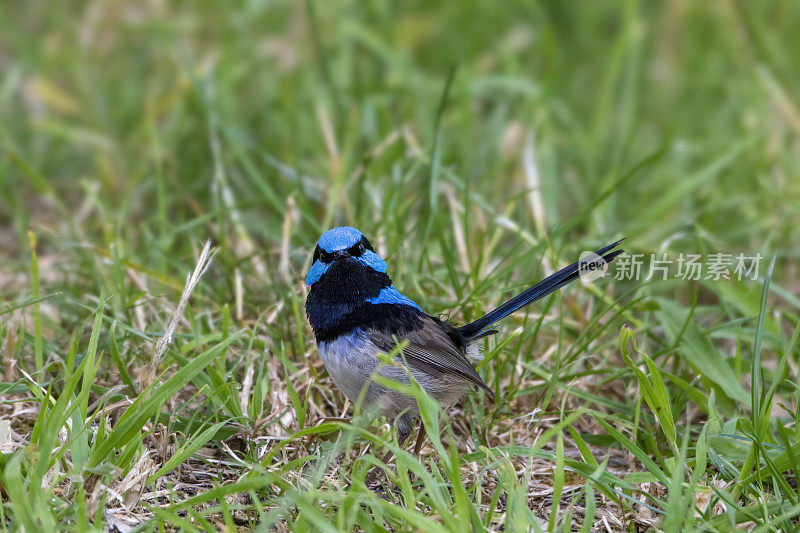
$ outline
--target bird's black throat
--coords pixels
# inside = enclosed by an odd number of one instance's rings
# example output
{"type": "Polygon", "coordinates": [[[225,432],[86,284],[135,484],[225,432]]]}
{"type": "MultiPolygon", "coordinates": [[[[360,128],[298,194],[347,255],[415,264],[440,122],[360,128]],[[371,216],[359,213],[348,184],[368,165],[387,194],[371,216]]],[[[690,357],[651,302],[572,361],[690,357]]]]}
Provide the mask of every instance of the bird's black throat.
{"type": "Polygon", "coordinates": [[[373,269],[354,259],[335,260],[318,281],[313,284],[306,300],[306,313],[318,343],[330,341],[357,328],[387,331],[399,335],[418,325],[422,314],[419,310],[411,306],[381,303],[372,304],[369,300],[377,298],[382,289],[390,287],[393,283],[387,274],[373,269]]]}

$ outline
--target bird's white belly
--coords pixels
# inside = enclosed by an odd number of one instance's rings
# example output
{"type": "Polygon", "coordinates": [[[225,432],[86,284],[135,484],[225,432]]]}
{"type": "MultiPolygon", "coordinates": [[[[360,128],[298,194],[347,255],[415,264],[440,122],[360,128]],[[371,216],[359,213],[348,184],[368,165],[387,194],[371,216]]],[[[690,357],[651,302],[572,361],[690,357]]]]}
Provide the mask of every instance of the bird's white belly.
{"type": "MultiPolygon", "coordinates": [[[[388,414],[396,414],[406,410],[413,416],[417,415],[418,407],[413,397],[374,382],[372,378],[375,374],[409,385],[408,370],[401,366],[381,365],[376,355],[380,350],[363,331],[356,330],[332,341],[319,343],[318,347],[320,355],[333,381],[348,399],[368,410],[375,410],[388,414]]],[[[428,393],[445,406],[457,401],[472,385],[459,376],[449,375],[434,377],[420,370],[411,369],[412,375],[428,393]]],[[[478,345],[474,344],[467,347],[467,357],[472,360],[480,360],[480,350],[478,345]]]]}
{"type": "Polygon", "coordinates": [[[343,335],[332,341],[319,343],[319,354],[336,386],[353,402],[357,401],[364,385],[375,370],[379,359],[375,356],[377,349],[366,337],[362,331],[355,331],[346,335],[343,335]]]}

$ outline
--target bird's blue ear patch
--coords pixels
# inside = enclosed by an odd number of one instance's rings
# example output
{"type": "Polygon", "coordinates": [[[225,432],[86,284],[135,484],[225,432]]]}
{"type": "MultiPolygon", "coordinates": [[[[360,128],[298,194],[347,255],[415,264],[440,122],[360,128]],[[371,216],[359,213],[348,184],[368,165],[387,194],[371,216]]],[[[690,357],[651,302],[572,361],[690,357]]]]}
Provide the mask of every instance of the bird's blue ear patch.
{"type": "Polygon", "coordinates": [[[325,273],[328,269],[330,265],[317,260],[314,263],[309,270],[305,279],[306,285],[311,286],[319,280],[325,273]]]}
{"type": "Polygon", "coordinates": [[[330,253],[347,249],[358,243],[361,239],[363,235],[360,231],[354,228],[345,226],[330,229],[321,236],[318,242],[318,246],[324,251],[330,253]]]}
{"type": "Polygon", "coordinates": [[[368,250],[363,253],[356,259],[370,268],[378,272],[383,273],[387,273],[387,264],[383,260],[377,253],[368,250]]]}

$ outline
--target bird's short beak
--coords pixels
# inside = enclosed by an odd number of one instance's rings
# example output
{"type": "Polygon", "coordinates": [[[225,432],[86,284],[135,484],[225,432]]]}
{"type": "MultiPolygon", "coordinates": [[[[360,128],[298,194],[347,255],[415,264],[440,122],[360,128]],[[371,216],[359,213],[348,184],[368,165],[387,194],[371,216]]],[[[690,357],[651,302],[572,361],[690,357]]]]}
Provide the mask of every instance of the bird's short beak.
{"type": "Polygon", "coordinates": [[[349,257],[349,255],[346,250],[343,250],[339,251],[333,252],[333,260],[337,260],[349,257]]]}

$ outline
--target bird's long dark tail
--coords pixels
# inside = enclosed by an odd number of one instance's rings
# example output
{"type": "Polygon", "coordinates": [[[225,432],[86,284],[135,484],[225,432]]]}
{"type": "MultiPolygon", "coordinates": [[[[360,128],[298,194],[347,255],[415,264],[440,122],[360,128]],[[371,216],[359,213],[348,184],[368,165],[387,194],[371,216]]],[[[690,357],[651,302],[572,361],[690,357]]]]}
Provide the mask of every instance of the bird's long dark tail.
{"type": "MultiPolygon", "coordinates": [[[[579,266],[582,261],[578,261],[560,270],[509,300],[480,318],[459,328],[459,330],[466,340],[473,340],[496,332],[486,330],[492,325],[515,311],[532,303],[558,290],[564,286],[579,278],[579,266]]],[[[618,256],[623,250],[613,250],[623,241],[620,240],[602,248],[594,253],[608,263],[618,256]]]]}

